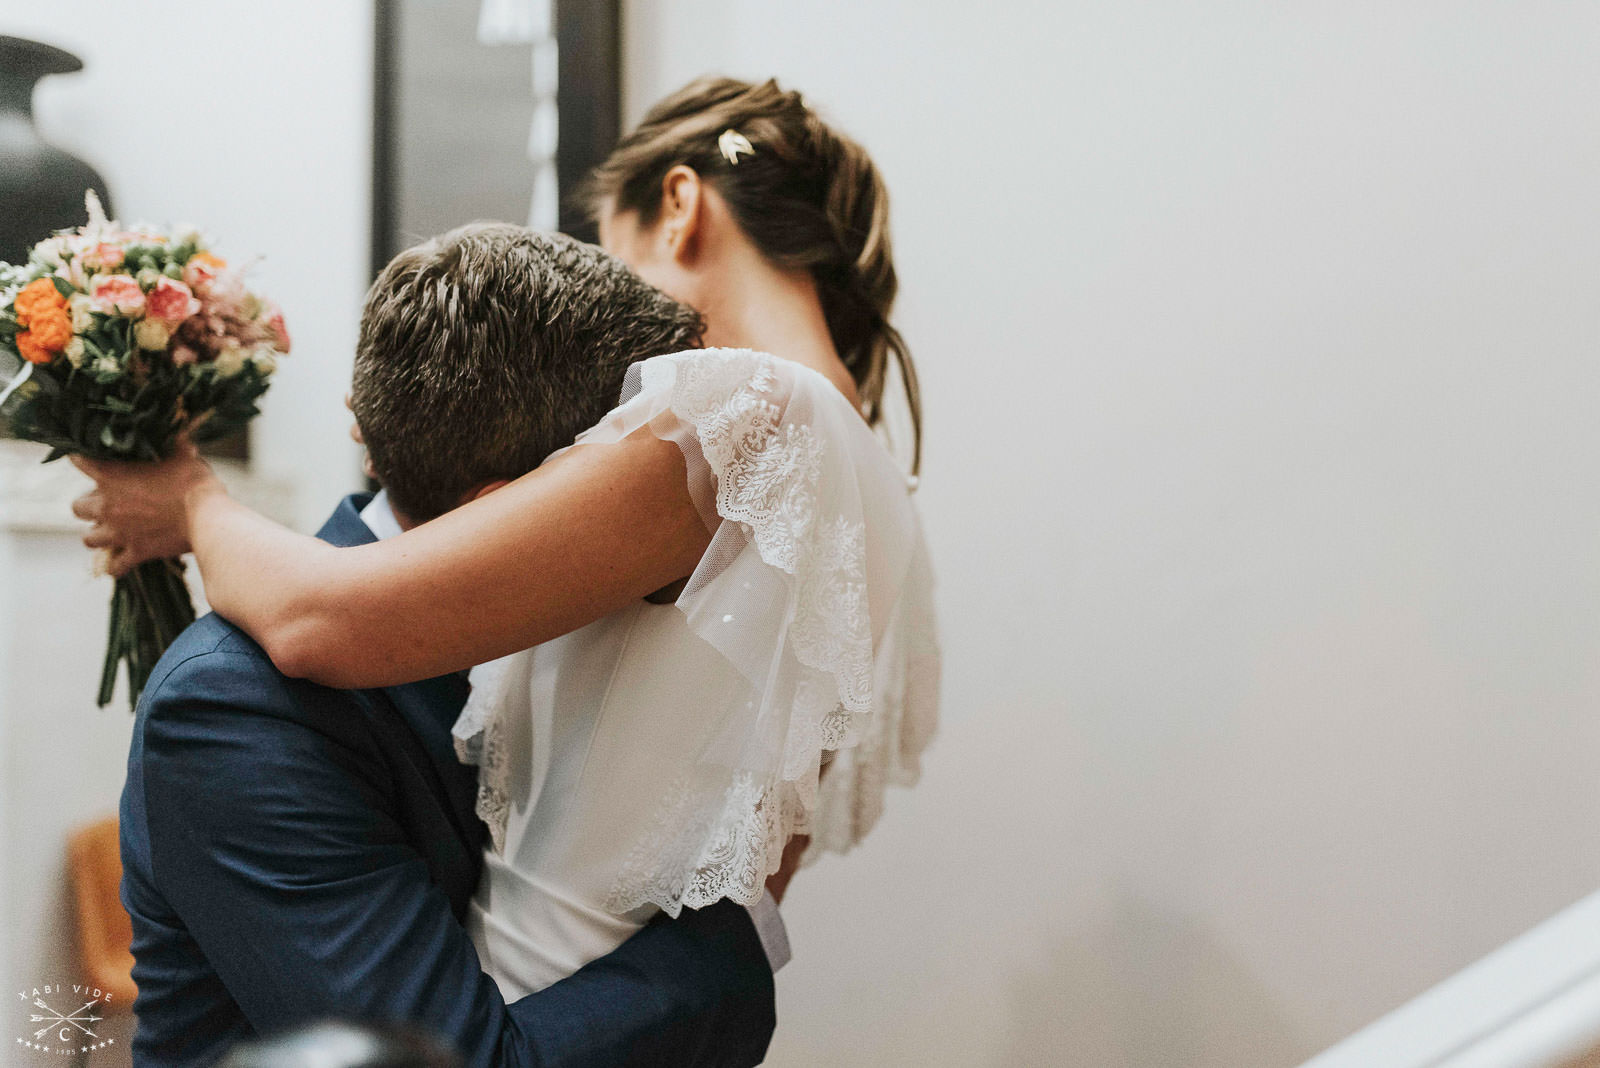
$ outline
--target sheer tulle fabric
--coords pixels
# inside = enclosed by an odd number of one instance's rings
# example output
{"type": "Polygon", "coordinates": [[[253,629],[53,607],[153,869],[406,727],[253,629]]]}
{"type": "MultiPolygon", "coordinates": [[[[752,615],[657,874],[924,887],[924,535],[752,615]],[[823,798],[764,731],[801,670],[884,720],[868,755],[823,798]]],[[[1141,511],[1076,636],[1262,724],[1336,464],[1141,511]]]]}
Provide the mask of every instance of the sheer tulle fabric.
{"type": "MultiPolygon", "coordinates": [[[[692,720],[663,718],[698,732],[691,759],[649,788],[660,795],[633,800],[642,815],[635,838],[619,850],[605,907],[618,914],[652,904],[672,914],[726,897],[748,905],[758,900],[792,833],[812,835],[808,861],[824,850],[846,851],[863,838],[882,812],[885,786],[912,783],[937,719],[939,662],[926,549],[904,474],[843,396],[823,376],[792,362],[745,350],[704,350],[652,358],[629,370],[621,404],[574,445],[615,443],[642,427],[678,445],[686,460],[690,492],[714,537],[675,605],[688,625],[683,640],[707,644],[720,654],[719,669],[693,692],[650,695],[651,701],[692,705],[692,720]]],[[[524,652],[473,670],[473,695],[455,730],[463,759],[480,765],[479,809],[499,849],[504,847],[512,762],[529,758],[505,745],[506,717],[528,713],[524,652]]]]}

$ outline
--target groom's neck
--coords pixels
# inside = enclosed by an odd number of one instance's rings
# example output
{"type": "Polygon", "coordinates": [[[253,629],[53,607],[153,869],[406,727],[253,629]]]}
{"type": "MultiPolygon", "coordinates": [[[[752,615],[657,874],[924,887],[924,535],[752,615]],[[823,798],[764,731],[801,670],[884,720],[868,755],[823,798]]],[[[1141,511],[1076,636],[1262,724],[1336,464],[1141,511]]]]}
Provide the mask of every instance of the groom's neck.
{"type": "MultiPolygon", "coordinates": [[[[387,499],[389,509],[402,532],[408,531],[423,524],[419,521],[414,520],[404,511],[395,505],[393,496],[391,493],[387,499]]],[[[455,507],[459,508],[478,498],[505,486],[508,481],[503,479],[494,481],[475,488],[464,495],[455,507]]]]}

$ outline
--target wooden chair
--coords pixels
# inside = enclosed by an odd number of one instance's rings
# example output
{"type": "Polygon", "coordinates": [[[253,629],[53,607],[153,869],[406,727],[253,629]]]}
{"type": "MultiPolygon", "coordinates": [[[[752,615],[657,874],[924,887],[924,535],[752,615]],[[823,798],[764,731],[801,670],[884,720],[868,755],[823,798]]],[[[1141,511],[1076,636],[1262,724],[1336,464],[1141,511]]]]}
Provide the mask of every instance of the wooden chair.
{"type": "Polygon", "coordinates": [[[84,979],[108,994],[105,1010],[109,1015],[131,1012],[137,989],[132,979],[131,922],[119,899],[121,870],[118,819],[111,817],[79,829],[70,836],[68,846],[69,873],[75,907],[79,948],[84,979]]]}

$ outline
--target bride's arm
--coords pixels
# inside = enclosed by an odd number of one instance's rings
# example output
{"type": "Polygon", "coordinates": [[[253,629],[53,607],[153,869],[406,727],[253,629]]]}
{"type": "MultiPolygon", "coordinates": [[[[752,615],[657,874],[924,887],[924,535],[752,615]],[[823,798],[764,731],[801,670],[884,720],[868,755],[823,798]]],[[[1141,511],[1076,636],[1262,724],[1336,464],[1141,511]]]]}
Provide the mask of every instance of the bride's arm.
{"type": "Polygon", "coordinates": [[[399,536],[361,547],[339,548],[285,529],[229,498],[204,463],[189,454],[159,466],[79,464],[101,484],[78,514],[99,521],[86,542],[115,547],[114,570],[173,552],[185,540],[195,553],[212,608],[254,637],[284,674],[339,688],[385,686],[435,676],[514,652],[585,625],[691,573],[711,538],[688,492],[684,460],[678,447],[643,428],[617,444],[578,446],[494,492],[399,536]]]}

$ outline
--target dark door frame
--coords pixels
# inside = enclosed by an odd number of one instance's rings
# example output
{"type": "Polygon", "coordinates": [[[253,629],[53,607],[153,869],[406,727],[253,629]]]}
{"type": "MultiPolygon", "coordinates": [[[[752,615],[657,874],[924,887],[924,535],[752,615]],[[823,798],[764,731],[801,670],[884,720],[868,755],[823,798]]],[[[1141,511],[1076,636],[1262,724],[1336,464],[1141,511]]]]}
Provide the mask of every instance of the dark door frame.
{"type": "MultiPolygon", "coordinates": [[[[621,130],[621,0],[554,0],[558,63],[557,103],[559,132],[556,166],[561,199],[560,229],[588,242],[597,239],[593,224],[570,202],[570,194],[590,171],[602,161],[616,143],[621,130]]],[[[396,144],[401,132],[397,129],[395,100],[398,21],[395,3],[377,0],[374,5],[374,58],[371,195],[370,266],[373,277],[403,247],[396,226],[396,144]]]]}

